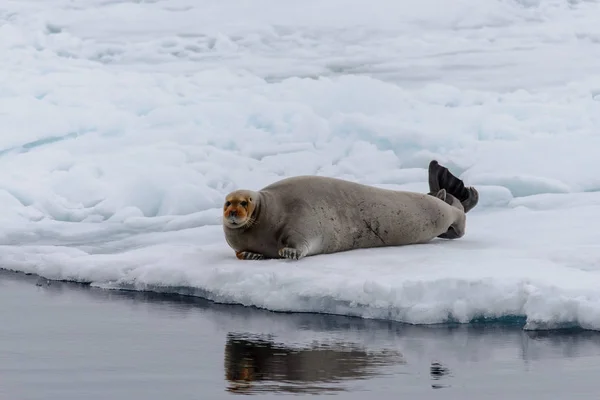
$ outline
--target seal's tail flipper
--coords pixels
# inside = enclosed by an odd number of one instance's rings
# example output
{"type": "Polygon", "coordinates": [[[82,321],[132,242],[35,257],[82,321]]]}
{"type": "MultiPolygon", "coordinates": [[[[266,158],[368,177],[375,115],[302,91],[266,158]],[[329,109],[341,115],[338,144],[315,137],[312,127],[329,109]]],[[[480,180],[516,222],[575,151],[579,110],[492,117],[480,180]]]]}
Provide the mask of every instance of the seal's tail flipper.
{"type": "Polygon", "coordinates": [[[479,195],[477,191],[474,187],[465,187],[463,181],[455,176],[445,167],[439,164],[436,160],[432,160],[429,165],[429,186],[430,190],[429,194],[436,196],[442,190],[458,199],[462,205],[466,214],[477,205],[479,199],[479,195]]]}

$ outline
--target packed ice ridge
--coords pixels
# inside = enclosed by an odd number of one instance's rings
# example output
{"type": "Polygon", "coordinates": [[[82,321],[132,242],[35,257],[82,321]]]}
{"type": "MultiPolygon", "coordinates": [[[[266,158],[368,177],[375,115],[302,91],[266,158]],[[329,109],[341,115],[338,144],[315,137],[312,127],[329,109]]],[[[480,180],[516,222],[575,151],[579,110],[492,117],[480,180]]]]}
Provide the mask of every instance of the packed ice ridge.
{"type": "Polygon", "coordinates": [[[65,0],[41,2],[9,1],[0,12],[0,205],[0,260],[2,268],[114,288],[176,292],[274,310],[333,313],[422,324],[511,316],[525,317],[528,330],[573,326],[600,330],[600,232],[594,225],[600,218],[600,176],[595,164],[600,146],[600,58],[598,53],[600,6],[597,2],[438,0],[417,2],[371,1],[285,2],[262,0],[246,3],[218,0],[198,3],[188,0],[137,2],[93,0],[77,5],[65,0]],[[332,176],[383,187],[425,191],[427,162],[435,158],[480,191],[481,201],[468,217],[467,235],[458,241],[437,240],[425,245],[356,251],[308,258],[297,263],[277,261],[239,262],[225,242],[220,225],[220,209],[225,193],[238,188],[257,189],[283,177],[304,174],[332,176]]]}

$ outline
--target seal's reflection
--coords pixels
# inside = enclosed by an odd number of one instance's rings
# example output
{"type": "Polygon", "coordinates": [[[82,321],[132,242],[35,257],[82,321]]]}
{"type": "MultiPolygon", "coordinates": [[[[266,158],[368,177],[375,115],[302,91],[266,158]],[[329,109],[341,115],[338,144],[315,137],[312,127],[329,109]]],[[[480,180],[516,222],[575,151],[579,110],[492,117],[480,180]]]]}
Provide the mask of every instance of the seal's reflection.
{"type": "MultiPolygon", "coordinates": [[[[437,381],[450,374],[450,370],[439,362],[432,362],[430,368],[430,373],[432,380],[437,381]]],[[[448,387],[447,385],[436,383],[434,383],[431,385],[433,389],[438,389],[448,387]]]]}
{"type": "Polygon", "coordinates": [[[268,391],[273,392],[308,393],[316,394],[326,392],[337,392],[346,390],[343,386],[343,381],[363,379],[384,373],[379,367],[406,363],[398,351],[388,350],[373,352],[367,351],[352,343],[316,344],[308,346],[291,346],[276,342],[268,337],[229,333],[226,340],[225,351],[225,373],[228,384],[227,391],[235,393],[245,394],[268,391]]]}

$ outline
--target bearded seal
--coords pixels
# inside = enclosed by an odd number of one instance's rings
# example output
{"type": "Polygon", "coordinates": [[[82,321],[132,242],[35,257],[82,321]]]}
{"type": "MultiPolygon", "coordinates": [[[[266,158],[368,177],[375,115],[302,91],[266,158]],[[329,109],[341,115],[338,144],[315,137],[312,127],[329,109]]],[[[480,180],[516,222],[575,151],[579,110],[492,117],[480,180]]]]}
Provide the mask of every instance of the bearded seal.
{"type": "Polygon", "coordinates": [[[464,236],[466,228],[466,213],[476,206],[479,196],[475,187],[465,187],[463,181],[451,174],[449,170],[433,159],[428,166],[429,193],[422,193],[384,189],[334,178],[318,176],[299,176],[284,179],[269,185],[258,191],[237,189],[226,196],[223,208],[223,227],[227,243],[235,252],[238,259],[251,260],[279,258],[299,260],[307,256],[340,252],[356,249],[426,243],[435,238],[456,239],[464,236]]]}

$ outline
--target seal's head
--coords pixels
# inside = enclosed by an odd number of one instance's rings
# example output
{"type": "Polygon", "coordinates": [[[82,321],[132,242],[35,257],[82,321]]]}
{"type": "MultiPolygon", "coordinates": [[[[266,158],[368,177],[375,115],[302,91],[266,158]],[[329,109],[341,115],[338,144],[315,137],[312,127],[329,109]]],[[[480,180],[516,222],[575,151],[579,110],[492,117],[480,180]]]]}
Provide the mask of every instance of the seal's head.
{"type": "Polygon", "coordinates": [[[258,206],[259,198],[258,193],[248,190],[238,190],[228,194],[225,199],[225,202],[223,208],[223,222],[226,227],[234,229],[243,228],[247,228],[255,223],[255,216],[253,215],[258,206]]]}

